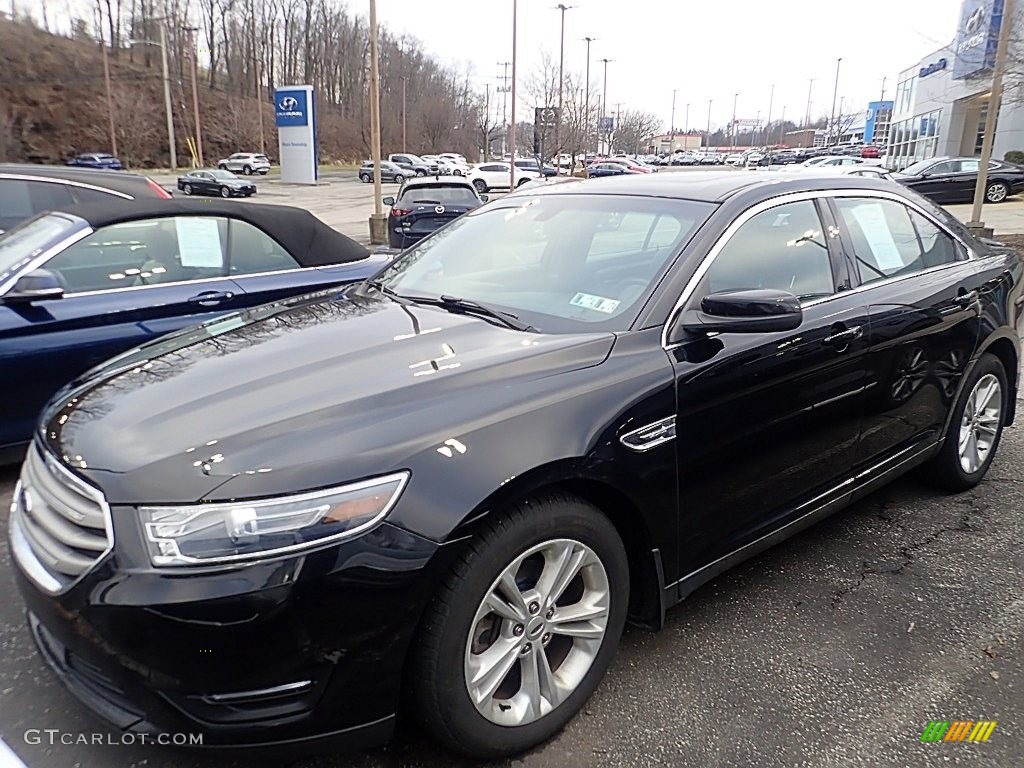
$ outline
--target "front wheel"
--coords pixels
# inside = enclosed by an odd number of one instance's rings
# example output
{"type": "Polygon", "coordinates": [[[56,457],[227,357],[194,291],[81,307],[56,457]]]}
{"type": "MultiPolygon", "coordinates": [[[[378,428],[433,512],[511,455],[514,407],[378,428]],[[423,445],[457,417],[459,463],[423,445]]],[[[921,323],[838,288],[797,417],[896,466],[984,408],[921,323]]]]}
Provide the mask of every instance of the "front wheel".
{"type": "Polygon", "coordinates": [[[459,169],[457,168],[453,170],[453,175],[458,176],[462,176],[463,172],[459,169]]]}
{"type": "Polygon", "coordinates": [[[488,190],[487,184],[481,179],[477,179],[472,182],[474,186],[478,193],[482,194],[487,192],[488,190]]]}
{"type": "Polygon", "coordinates": [[[1004,201],[1009,195],[1009,190],[1007,185],[1000,181],[990,182],[986,189],[985,200],[990,203],[999,203],[1004,201]]]}
{"type": "Polygon", "coordinates": [[[224,163],[220,163],[217,167],[221,170],[228,170],[228,166],[224,163]]]}
{"type": "Polygon", "coordinates": [[[993,355],[987,353],[982,356],[962,389],[960,397],[955,404],[943,446],[927,467],[933,481],[948,490],[959,491],[968,490],[979,483],[989,468],[999,444],[1006,416],[1009,389],[1005,370],[1000,360],[993,355]]]}
{"type": "Polygon", "coordinates": [[[252,174],[252,170],[251,166],[247,165],[246,164],[243,168],[243,173],[248,176],[252,174]]]}
{"type": "Polygon", "coordinates": [[[360,173],[359,178],[363,183],[369,183],[372,179],[373,178],[369,175],[365,174],[361,174],[360,173]]]}
{"type": "Polygon", "coordinates": [[[492,519],[444,581],[426,614],[418,636],[413,680],[415,710],[430,732],[451,748],[479,758],[495,758],[519,753],[553,736],[578,712],[602,679],[617,646],[625,621],[629,589],[628,564],[624,547],[613,525],[600,511],[577,497],[554,493],[519,504],[492,519]]]}
{"type": "Polygon", "coordinates": [[[229,198],[231,194],[230,189],[226,186],[221,186],[220,190],[220,194],[222,198],[229,198]]]}
{"type": "Polygon", "coordinates": [[[193,192],[192,188],[190,184],[187,183],[183,185],[182,190],[185,196],[191,196],[193,192]]]}
{"type": "Polygon", "coordinates": [[[404,175],[399,174],[394,175],[394,182],[400,185],[404,183],[405,179],[404,175]]]}

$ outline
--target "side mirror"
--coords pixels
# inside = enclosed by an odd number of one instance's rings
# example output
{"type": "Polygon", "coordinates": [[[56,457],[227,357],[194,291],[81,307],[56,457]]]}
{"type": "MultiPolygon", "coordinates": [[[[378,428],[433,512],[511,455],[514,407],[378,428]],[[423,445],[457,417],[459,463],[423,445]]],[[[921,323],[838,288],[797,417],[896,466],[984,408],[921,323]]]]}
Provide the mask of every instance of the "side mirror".
{"type": "Polygon", "coordinates": [[[714,332],[723,333],[762,333],[792,331],[802,324],[802,309],[798,298],[789,292],[767,289],[715,293],[705,297],[699,310],[693,309],[680,315],[670,335],[670,342],[682,341],[689,335],[703,335],[714,332]]]}
{"type": "Polygon", "coordinates": [[[58,299],[62,298],[64,294],[64,288],[59,278],[54,272],[44,269],[37,269],[19,278],[12,288],[2,297],[6,303],[30,303],[34,301],[58,299]]]}
{"type": "Polygon", "coordinates": [[[489,195],[485,194],[480,194],[479,197],[480,200],[485,203],[489,201],[489,195]]]}
{"type": "Polygon", "coordinates": [[[394,196],[387,196],[382,198],[382,204],[389,206],[394,206],[396,199],[394,196]]]}

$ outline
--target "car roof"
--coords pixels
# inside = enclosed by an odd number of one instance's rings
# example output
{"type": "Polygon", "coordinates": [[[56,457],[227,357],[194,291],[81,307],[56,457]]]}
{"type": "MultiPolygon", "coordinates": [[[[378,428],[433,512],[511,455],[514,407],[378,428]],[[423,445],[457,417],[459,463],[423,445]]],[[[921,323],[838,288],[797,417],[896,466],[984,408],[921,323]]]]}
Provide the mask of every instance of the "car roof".
{"type": "Polygon", "coordinates": [[[424,186],[431,186],[435,187],[439,185],[465,187],[471,189],[475,189],[471,183],[461,178],[457,178],[441,176],[426,176],[424,177],[418,177],[406,181],[402,188],[403,191],[409,189],[424,186]]]}
{"type": "Polygon", "coordinates": [[[363,246],[328,226],[307,210],[289,206],[247,203],[214,199],[206,200],[150,199],[130,201],[120,200],[113,203],[91,203],[65,207],[58,210],[80,217],[95,229],[102,226],[164,216],[222,216],[244,221],[265,232],[276,240],[297,259],[303,268],[363,260],[369,256],[369,251],[363,246]]]}
{"type": "Polygon", "coordinates": [[[752,198],[765,199],[794,192],[819,191],[838,188],[851,189],[872,189],[893,192],[893,185],[888,181],[823,173],[775,174],[753,171],[728,172],[722,171],[696,171],[684,173],[664,173],[612,176],[585,180],[577,184],[542,186],[530,189],[530,194],[597,194],[660,197],[720,203],[740,193],[748,193],[752,198]]]}
{"type": "Polygon", "coordinates": [[[32,164],[5,163],[0,165],[0,178],[15,176],[73,183],[93,186],[136,196],[153,196],[154,192],[149,186],[149,180],[145,176],[131,172],[32,164]]]}

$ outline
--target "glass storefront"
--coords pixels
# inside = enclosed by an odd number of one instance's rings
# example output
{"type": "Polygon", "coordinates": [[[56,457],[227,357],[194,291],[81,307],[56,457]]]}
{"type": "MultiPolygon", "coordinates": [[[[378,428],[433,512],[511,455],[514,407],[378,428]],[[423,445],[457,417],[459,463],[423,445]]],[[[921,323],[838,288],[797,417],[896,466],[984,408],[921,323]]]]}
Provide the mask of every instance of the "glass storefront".
{"type": "Polygon", "coordinates": [[[896,122],[890,127],[888,153],[885,165],[892,170],[901,170],[915,162],[936,156],[939,136],[938,129],[941,110],[935,110],[909,119],[896,122]]]}

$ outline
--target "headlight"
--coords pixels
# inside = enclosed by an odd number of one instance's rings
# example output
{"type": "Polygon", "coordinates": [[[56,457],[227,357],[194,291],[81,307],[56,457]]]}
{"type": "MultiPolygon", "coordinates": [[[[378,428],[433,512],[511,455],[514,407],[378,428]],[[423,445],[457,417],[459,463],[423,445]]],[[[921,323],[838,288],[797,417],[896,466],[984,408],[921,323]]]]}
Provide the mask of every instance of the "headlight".
{"type": "Polygon", "coordinates": [[[214,503],[172,507],[144,507],[140,509],[145,538],[152,563],[157,566],[204,565],[248,560],[311,549],[357,534],[379,522],[396,503],[409,478],[409,472],[401,472],[340,487],[286,497],[225,503],[214,503]]]}

